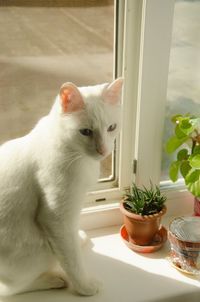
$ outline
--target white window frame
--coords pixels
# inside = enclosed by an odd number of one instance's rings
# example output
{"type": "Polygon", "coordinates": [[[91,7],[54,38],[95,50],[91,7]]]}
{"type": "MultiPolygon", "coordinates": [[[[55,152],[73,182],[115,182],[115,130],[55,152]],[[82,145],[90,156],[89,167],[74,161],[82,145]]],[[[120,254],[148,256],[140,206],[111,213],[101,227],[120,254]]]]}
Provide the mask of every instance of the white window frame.
{"type": "Polygon", "coordinates": [[[117,36],[115,43],[115,52],[114,56],[115,66],[114,71],[115,77],[122,76],[124,77],[124,84],[122,96],[123,109],[122,124],[122,129],[120,137],[117,141],[116,153],[117,173],[117,182],[115,182],[113,188],[104,188],[105,184],[102,182],[102,190],[100,186],[99,187],[101,190],[88,193],[88,202],[85,204],[89,206],[91,211],[91,206],[102,208],[107,208],[119,201],[125,188],[129,187],[131,183],[133,174],[132,172],[133,150],[135,139],[136,120],[138,75],[139,61],[139,50],[141,31],[141,25],[142,5],[143,1],[136,0],[132,1],[124,1],[120,0],[115,2],[115,21],[116,25],[115,30],[115,37],[117,36]],[[94,201],[97,200],[106,200],[98,203],[94,201]]]}
{"type": "Polygon", "coordinates": [[[165,117],[165,112],[167,89],[169,62],[171,43],[172,30],[174,10],[174,0],[163,1],[157,0],[147,0],[142,2],[144,4],[142,20],[142,33],[140,59],[140,66],[138,102],[138,113],[137,134],[137,139],[135,151],[135,157],[138,162],[138,166],[136,176],[136,183],[148,185],[151,178],[153,183],[159,184],[160,180],[162,145],[163,129],[165,117]]]}
{"type": "MultiPolygon", "coordinates": [[[[117,63],[116,76],[123,75],[125,81],[123,91],[123,116],[122,129],[120,137],[120,142],[118,147],[120,151],[119,155],[118,187],[110,190],[90,193],[90,197],[94,199],[98,196],[100,200],[102,196],[106,196],[106,202],[99,203],[98,205],[84,209],[81,222],[84,228],[95,228],[122,223],[122,218],[119,212],[119,202],[125,188],[130,186],[133,180],[139,185],[148,185],[150,180],[154,183],[159,184],[160,180],[162,148],[162,141],[166,101],[169,63],[175,0],[161,1],[163,0],[118,0],[117,13],[118,26],[117,53],[115,59],[117,63]]],[[[189,195],[187,191],[179,187],[173,187],[173,190],[164,190],[168,198],[168,202],[180,199],[181,198],[186,199],[189,195]]]]}

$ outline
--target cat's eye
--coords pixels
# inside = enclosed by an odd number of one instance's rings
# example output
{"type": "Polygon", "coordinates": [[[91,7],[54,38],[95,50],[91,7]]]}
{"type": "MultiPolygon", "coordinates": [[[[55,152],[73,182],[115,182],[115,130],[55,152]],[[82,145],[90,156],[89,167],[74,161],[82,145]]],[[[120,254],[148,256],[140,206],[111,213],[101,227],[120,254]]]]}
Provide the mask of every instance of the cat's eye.
{"type": "Polygon", "coordinates": [[[80,129],[79,131],[82,135],[87,136],[92,136],[93,135],[93,131],[91,129],[85,128],[84,129],[80,129]]]}
{"type": "Polygon", "coordinates": [[[117,124],[115,123],[111,125],[110,125],[107,130],[109,132],[111,132],[115,130],[117,126],[117,124]]]}

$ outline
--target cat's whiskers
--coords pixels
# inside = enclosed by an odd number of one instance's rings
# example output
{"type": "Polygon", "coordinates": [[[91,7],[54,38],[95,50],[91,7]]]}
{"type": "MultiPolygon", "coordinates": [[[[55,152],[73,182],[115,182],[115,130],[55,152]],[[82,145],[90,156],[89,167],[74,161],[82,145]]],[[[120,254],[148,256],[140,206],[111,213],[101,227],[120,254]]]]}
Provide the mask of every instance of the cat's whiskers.
{"type": "Polygon", "coordinates": [[[66,167],[67,171],[71,166],[72,164],[82,158],[83,156],[77,152],[78,153],[71,153],[71,161],[69,156],[66,161],[69,162],[67,166],[66,167]]]}

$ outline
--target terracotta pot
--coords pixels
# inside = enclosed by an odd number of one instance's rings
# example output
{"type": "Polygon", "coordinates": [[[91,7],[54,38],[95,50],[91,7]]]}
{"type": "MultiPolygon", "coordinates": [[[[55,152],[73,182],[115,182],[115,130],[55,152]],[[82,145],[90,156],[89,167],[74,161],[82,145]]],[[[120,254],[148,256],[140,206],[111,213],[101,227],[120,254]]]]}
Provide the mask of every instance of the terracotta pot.
{"type": "Polygon", "coordinates": [[[125,209],[124,204],[124,200],[120,205],[120,209],[124,217],[124,222],[127,232],[129,236],[129,241],[135,244],[140,245],[149,245],[152,241],[155,235],[158,231],[160,227],[161,223],[161,219],[162,215],[164,215],[166,211],[166,206],[164,206],[162,210],[158,213],[150,215],[146,215],[142,216],[131,212],[125,209]]]}
{"type": "Polygon", "coordinates": [[[200,199],[198,197],[194,197],[194,216],[200,216],[200,199]]]}

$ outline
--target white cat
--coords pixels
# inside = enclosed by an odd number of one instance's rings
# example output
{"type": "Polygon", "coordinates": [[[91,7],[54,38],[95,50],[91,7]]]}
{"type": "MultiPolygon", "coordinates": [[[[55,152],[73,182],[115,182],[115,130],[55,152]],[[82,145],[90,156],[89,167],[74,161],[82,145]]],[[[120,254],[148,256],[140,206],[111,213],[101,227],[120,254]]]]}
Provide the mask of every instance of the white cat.
{"type": "Polygon", "coordinates": [[[66,287],[66,275],[78,293],[82,295],[92,295],[98,292],[98,282],[88,276],[82,260],[80,244],[78,236],[79,216],[86,191],[97,181],[99,173],[99,161],[110,153],[113,147],[113,143],[120,128],[120,94],[123,80],[119,78],[112,83],[78,88],[73,83],[67,83],[62,86],[51,111],[49,115],[41,119],[34,129],[27,136],[7,142],[0,147],[0,295],[9,295],[28,291],[66,287]],[[58,262],[62,268],[64,274],[56,273],[54,268],[58,262]]]}

